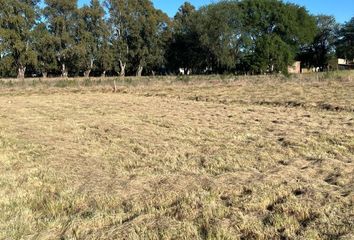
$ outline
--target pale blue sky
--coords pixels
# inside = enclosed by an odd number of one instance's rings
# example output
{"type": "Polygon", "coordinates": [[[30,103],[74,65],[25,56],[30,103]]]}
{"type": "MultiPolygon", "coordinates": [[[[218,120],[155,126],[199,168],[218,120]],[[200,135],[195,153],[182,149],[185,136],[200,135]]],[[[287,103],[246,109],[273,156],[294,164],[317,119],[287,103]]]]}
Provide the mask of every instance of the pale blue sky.
{"type": "MultiPolygon", "coordinates": [[[[350,20],[351,17],[354,17],[354,0],[286,0],[306,7],[311,13],[316,14],[324,14],[331,15],[335,16],[338,22],[343,23],[350,20]]],[[[167,13],[171,18],[176,13],[179,7],[183,4],[184,0],[153,0],[155,7],[160,9],[167,13]]],[[[217,2],[217,0],[190,0],[189,2],[198,7],[205,5],[210,3],[217,2]]],[[[79,4],[81,5],[89,2],[89,0],[79,0],[79,4]]]]}

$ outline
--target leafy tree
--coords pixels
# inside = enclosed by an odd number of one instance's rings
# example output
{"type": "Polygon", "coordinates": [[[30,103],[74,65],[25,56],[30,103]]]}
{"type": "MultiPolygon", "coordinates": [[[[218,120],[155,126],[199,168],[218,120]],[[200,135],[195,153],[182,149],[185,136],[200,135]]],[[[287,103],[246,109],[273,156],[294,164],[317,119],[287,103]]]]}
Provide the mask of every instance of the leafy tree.
{"type": "Polygon", "coordinates": [[[113,33],[112,38],[112,44],[115,54],[119,63],[120,75],[124,77],[127,64],[128,62],[131,68],[136,68],[136,76],[140,76],[144,68],[153,69],[155,64],[156,65],[163,63],[164,59],[164,46],[169,36],[168,31],[169,20],[167,16],[160,11],[155,9],[150,1],[146,0],[126,0],[122,1],[114,0],[110,0],[106,3],[109,7],[111,28],[113,33]]]}
{"type": "Polygon", "coordinates": [[[165,48],[165,44],[169,37],[168,29],[169,21],[167,15],[158,10],[155,9],[150,1],[145,0],[143,1],[135,1],[133,11],[131,14],[133,16],[130,23],[130,34],[128,37],[128,41],[130,50],[130,54],[129,56],[131,64],[136,67],[136,76],[141,76],[143,69],[147,67],[147,70],[153,70],[155,66],[164,63],[165,48]]]}
{"type": "Polygon", "coordinates": [[[192,10],[187,3],[182,6],[174,21],[174,38],[169,52],[174,52],[172,59],[183,66],[192,62],[195,56],[200,56],[196,61],[200,71],[207,69],[217,72],[231,71],[260,73],[265,72],[287,72],[287,66],[293,62],[295,54],[299,51],[301,46],[312,41],[316,27],[314,19],[305,9],[293,4],[286,3],[276,0],[249,0],[235,1],[224,1],[206,6],[193,14],[184,14],[192,10]]]}
{"type": "Polygon", "coordinates": [[[54,47],[55,45],[56,57],[58,62],[61,66],[61,73],[63,77],[68,77],[68,70],[67,66],[73,63],[75,46],[76,28],[76,23],[78,11],[77,8],[77,0],[45,0],[46,7],[44,9],[44,16],[50,32],[53,36],[55,41],[54,47]]]}
{"type": "MultiPolygon", "coordinates": [[[[100,0],[91,0],[90,5],[82,7],[79,11],[79,18],[77,23],[78,25],[77,27],[78,35],[76,47],[76,52],[79,57],[78,61],[78,65],[80,69],[85,69],[84,74],[85,77],[89,77],[90,74],[95,65],[99,60],[104,61],[103,57],[100,53],[106,45],[105,41],[107,40],[109,34],[108,27],[105,21],[105,12],[99,1],[100,0]]],[[[97,63],[96,66],[97,69],[97,63]]]]}
{"type": "Polygon", "coordinates": [[[120,76],[125,76],[129,53],[129,49],[128,40],[130,33],[129,28],[130,30],[130,23],[132,20],[130,14],[132,6],[130,5],[130,1],[107,0],[106,4],[109,10],[110,16],[109,22],[112,34],[111,39],[112,50],[114,56],[114,61],[118,62],[119,66],[118,70],[120,76]]]}
{"type": "Polygon", "coordinates": [[[18,78],[24,78],[25,76],[26,68],[30,65],[36,64],[36,54],[31,43],[32,39],[32,35],[31,31],[35,24],[37,16],[37,6],[38,0],[14,0],[10,1],[6,0],[0,0],[0,44],[1,58],[3,63],[6,63],[7,69],[9,69],[10,62],[12,61],[11,65],[17,68],[18,72],[18,78]]]}
{"type": "Polygon", "coordinates": [[[287,72],[287,66],[293,63],[295,57],[303,62],[304,66],[317,67],[324,70],[328,64],[328,59],[336,53],[338,57],[354,59],[353,40],[354,18],[337,31],[338,25],[333,17],[322,15],[313,18],[306,9],[297,5],[277,0],[227,0],[205,6],[198,10],[192,5],[186,2],[179,9],[172,22],[163,11],[155,9],[150,0],[104,0],[104,8],[98,0],[91,0],[90,4],[78,9],[76,0],[44,0],[43,15],[39,17],[38,4],[39,0],[0,0],[0,70],[2,76],[14,76],[18,72],[18,77],[24,77],[26,71],[37,70],[46,76],[48,72],[61,72],[62,77],[68,76],[69,69],[71,74],[84,74],[87,78],[93,72],[105,75],[107,71],[114,70],[121,76],[128,74],[152,74],[166,66],[173,72],[180,68],[197,73],[211,72],[218,73],[228,72],[247,73],[266,73],[287,72]],[[106,15],[106,8],[110,16],[106,15]]]}
{"type": "Polygon", "coordinates": [[[208,59],[208,65],[217,72],[221,72],[226,70],[229,71],[235,68],[237,62],[241,57],[243,51],[247,49],[248,45],[244,36],[244,29],[242,20],[244,15],[239,6],[238,1],[231,1],[227,2],[222,2],[204,7],[199,11],[198,18],[198,29],[200,36],[200,40],[202,44],[208,50],[209,56],[205,59],[208,59]]]}
{"type": "Polygon", "coordinates": [[[13,77],[17,75],[14,73],[13,65],[14,61],[12,57],[13,56],[8,55],[4,55],[2,54],[0,58],[0,77],[13,77]]]}
{"type": "Polygon", "coordinates": [[[316,27],[313,17],[309,15],[305,8],[299,6],[294,4],[286,3],[276,0],[245,0],[239,3],[245,15],[244,20],[244,38],[248,38],[252,43],[253,47],[249,49],[249,56],[244,59],[252,59],[258,61],[245,61],[249,64],[248,69],[256,73],[277,71],[287,72],[287,67],[293,60],[288,56],[294,56],[299,51],[300,47],[312,41],[316,27]],[[265,46],[267,42],[267,54],[261,54],[260,46],[265,46]],[[272,47],[277,47],[274,49],[269,49],[272,47]],[[262,57],[266,59],[258,59],[262,57]],[[283,63],[284,60],[288,61],[283,63]]]}
{"type": "Polygon", "coordinates": [[[50,72],[55,71],[57,68],[56,50],[55,48],[56,40],[53,35],[51,35],[46,26],[45,23],[40,23],[35,27],[34,32],[33,44],[35,49],[37,53],[37,69],[41,72],[43,77],[46,78],[49,71],[50,72]]]}
{"type": "Polygon", "coordinates": [[[339,57],[352,60],[354,59],[354,16],[349,22],[345,23],[343,27],[339,30],[338,39],[336,43],[337,51],[336,53],[338,57],[339,57]]]}
{"type": "Polygon", "coordinates": [[[261,36],[261,37],[257,39],[255,50],[253,57],[253,70],[260,73],[271,72],[269,73],[278,72],[287,72],[287,68],[294,58],[293,52],[290,46],[283,41],[278,35],[272,34],[261,36]]]}
{"type": "Polygon", "coordinates": [[[111,70],[113,69],[113,65],[114,57],[112,47],[109,41],[108,36],[106,40],[105,38],[100,48],[100,51],[98,52],[97,59],[97,67],[101,72],[101,76],[104,77],[106,76],[107,71],[111,70]]]}
{"type": "Polygon", "coordinates": [[[142,72],[142,68],[146,68],[147,72],[151,72],[154,74],[160,67],[166,63],[166,59],[165,58],[167,45],[171,38],[171,34],[170,27],[171,23],[169,18],[166,14],[159,10],[154,9],[152,5],[150,5],[151,9],[151,15],[146,16],[147,19],[146,24],[143,29],[143,39],[145,43],[148,47],[148,53],[145,57],[145,65],[140,65],[142,72]]]}
{"type": "Polygon", "coordinates": [[[309,67],[314,67],[318,68],[322,71],[326,69],[328,65],[328,61],[332,58],[335,52],[336,34],[337,34],[339,25],[336,22],[335,18],[332,16],[322,15],[318,15],[320,16],[316,16],[316,20],[317,28],[315,32],[316,34],[314,39],[312,43],[304,47],[302,51],[299,56],[299,58],[302,62],[304,66],[309,67]]]}
{"type": "Polygon", "coordinates": [[[185,2],[179,9],[173,20],[172,29],[172,38],[169,44],[166,56],[168,61],[169,68],[170,68],[176,71],[180,68],[183,68],[185,73],[193,69],[195,71],[203,65],[205,58],[203,56],[206,51],[203,51],[202,45],[200,41],[200,37],[197,31],[197,23],[196,18],[197,12],[194,6],[187,2],[185,2]]]}

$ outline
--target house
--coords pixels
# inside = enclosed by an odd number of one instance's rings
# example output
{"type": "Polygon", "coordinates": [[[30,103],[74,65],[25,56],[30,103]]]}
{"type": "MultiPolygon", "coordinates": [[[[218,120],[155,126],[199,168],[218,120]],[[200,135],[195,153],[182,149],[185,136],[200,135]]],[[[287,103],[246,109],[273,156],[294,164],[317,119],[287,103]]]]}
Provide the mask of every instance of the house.
{"type": "Polygon", "coordinates": [[[288,73],[299,74],[301,73],[301,63],[300,61],[296,61],[292,66],[288,66],[288,73]]]}
{"type": "Polygon", "coordinates": [[[354,60],[349,60],[340,58],[336,59],[338,58],[331,60],[330,59],[328,67],[330,71],[331,70],[347,70],[354,69],[354,60]]]}

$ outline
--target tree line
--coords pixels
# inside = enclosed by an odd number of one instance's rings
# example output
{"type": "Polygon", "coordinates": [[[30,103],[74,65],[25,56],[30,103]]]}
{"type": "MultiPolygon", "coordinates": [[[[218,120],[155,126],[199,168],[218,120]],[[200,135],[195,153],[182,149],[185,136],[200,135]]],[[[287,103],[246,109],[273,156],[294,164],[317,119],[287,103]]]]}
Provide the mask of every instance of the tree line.
{"type": "Polygon", "coordinates": [[[305,8],[298,5],[277,0],[240,0],[222,1],[196,9],[193,5],[187,2],[182,5],[172,20],[163,12],[155,8],[150,0],[91,0],[89,4],[79,8],[76,0],[45,0],[44,5],[38,0],[0,0],[0,77],[22,77],[34,75],[45,77],[49,75],[66,77],[71,76],[143,75],[168,74],[177,73],[179,69],[197,74],[220,73],[255,74],[287,72],[287,67],[297,60],[301,60],[304,67],[316,67],[322,70],[326,70],[329,60],[335,56],[348,59],[354,59],[353,35],[354,31],[354,17],[344,25],[338,24],[333,17],[324,15],[316,16],[310,14],[305,8]]]}

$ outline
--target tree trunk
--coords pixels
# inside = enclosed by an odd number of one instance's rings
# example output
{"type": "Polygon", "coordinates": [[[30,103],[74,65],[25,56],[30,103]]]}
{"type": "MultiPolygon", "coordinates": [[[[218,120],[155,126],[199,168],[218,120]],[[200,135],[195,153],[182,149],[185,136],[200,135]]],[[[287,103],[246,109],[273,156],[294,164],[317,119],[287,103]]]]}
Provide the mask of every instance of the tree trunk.
{"type": "Polygon", "coordinates": [[[104,70],[101,75],[101,77],[104,77],[102,78],[106,77],[106,70],[104,70]]]}
{"type": "Polygon", "coordinates": [[[42,72],[42,76],[43,78],[47,78],[48,74],[47,72],[42,72]]]}
{"type": "Polygon", "coordinates": [[[17,78],[22,79],[26,78],[25,77],[25,75],[26,67],[22,66],[21,65],[18,69],[18,74],[17,78]]]}
{"type": "Polygon", "coordinates": [[[142,65],[141,67],[140,65],[137,70],[136,75],[137,77],[141,77],[143,69],[142,65]]]}
{"type": "Polygon", "coordinates": [[[119,73],[120,77],[124,77],[125,75],[126,63],[124,63],[120,60],[119,59],[120,69],[120,75],[119,73]]]}
{"type": "Polygon", "coordinates": [[[90,77],[91,69],[89,69],[84,72],[84,76],[85,78],[89,78],[90,77]]]}
{"type": "Polygon", "coordinates": [[[68,72],[66,68],[66,66],[63,62],[62,67],[62,76],[63,78],[67,78],[68,76],[68,72]]]}
{"type": "Polygon", "coordinates": [[[84,72],[84,76],[85,78],[89,78],[90,76],[90,74],[93,68],[94,64],[94,60],[92,58],[90,61],[90,65],[88,69],[84,72]]]}
{"type": "Polygon", "coordinates": [[[113,92],[117,92],[117,89],[116,80],[114,80],[113,85],[114,83],[113,88],[113,92]]]}

